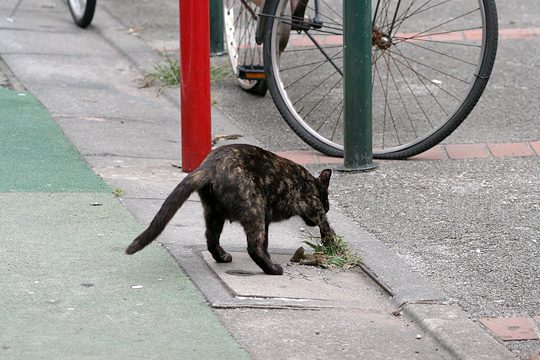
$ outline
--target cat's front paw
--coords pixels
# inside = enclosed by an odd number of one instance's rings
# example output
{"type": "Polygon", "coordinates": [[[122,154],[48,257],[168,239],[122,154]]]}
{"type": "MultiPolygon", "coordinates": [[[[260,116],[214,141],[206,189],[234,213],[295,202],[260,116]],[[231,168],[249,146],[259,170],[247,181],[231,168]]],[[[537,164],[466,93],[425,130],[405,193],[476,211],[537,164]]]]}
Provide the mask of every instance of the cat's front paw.
{"type": "Polygon", "coordinates": [[[283,273],[283,269],[280,265],[274,264],[271,265],[271,266],[264,270],[265,273],[271,275],[282,275],[283,273]]]}
{"type": "Polygon", "coordinates": [[[231,254],[227,253],[228,252],[223,252],[218,255],[214,256],[214,259],[219,263],[227,263],[232,262],[232,258],[231,254]]]}

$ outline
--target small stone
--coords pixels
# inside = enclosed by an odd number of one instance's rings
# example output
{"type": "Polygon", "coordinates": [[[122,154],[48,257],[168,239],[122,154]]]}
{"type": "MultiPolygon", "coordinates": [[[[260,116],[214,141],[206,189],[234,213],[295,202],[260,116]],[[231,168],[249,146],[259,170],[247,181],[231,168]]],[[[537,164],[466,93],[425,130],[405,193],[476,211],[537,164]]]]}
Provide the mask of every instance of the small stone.
{"type": "Polygon", "coordinates": [[[304,255],[304,249],[303,247],[299,247],[295,252],[291,259],[289,260],[292,262],[299,262],[303,259],[304,255]]]}
{"type": "Polygon", "coordinates": [[[417,336],[416,334],[416,339],[418,340],[422,338],[422,336],[418,334],[417,336]]]}

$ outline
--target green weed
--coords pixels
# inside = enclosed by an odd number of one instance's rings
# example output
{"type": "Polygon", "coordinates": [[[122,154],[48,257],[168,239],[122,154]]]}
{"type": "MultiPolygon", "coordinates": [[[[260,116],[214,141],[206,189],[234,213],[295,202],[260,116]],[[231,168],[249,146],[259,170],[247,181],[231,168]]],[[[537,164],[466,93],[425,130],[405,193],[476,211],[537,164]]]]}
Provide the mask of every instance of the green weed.
{"type": "MultiPolygon", "coordinates": [[[[337,235],[330,239],[327,239],[326,244],[306,240],[304,243],[313,249],[315,253],[324,255],[324,261],[319,265],[324,268],[333,267],[350,268],[358,265],[362,262],[361,257],[348,248],[350,247],[342,237],[337,235]]],[[[311,240],[316,239],[309,233],[311,240]]]]}
{"type": "MultiPolygon", "coordinates": [[[[178,60],[164,51],[162,54],[164,60],[163,63],[157,64],[154,65],[154,69],[146,74],[142,82],[141,87],[150,87],[158,84],[162,87],[174,87],[179,86],[181,69],[180,65],[178,60]]],[[[210,75],[211,81],[217,81],[222,80],[231,74],[230,67],[225,65],[210,66],[210,75]]]]}
{"type": "Polygon", "coordinates": [[[221,65],[217,66],[211,66],[210,69],[210,76],[212,81],[219,81],[225,79],[229,74],[230,76],[231,72],[230,66],[226,65],[221,65]]]}
{"type": "Polygon", "coordinates": [[[180,81],[180,65],[178,60],[165,52],[163,52],[162,55],[164,59],[164,62],[159,64],[155,64],[153,70],[145,75],[143,82],[143,87],[148,87],[152,86],[156,83],[159,83],[163,86],[174,87],[179,85],[180,81]]]}
{"type": "Polygon", "coordinates": [[[124,192],[123,189],[119,188],[116,188],[112,190],[112,194],[116,197],[120,197],[122,196],[124,192]]]}

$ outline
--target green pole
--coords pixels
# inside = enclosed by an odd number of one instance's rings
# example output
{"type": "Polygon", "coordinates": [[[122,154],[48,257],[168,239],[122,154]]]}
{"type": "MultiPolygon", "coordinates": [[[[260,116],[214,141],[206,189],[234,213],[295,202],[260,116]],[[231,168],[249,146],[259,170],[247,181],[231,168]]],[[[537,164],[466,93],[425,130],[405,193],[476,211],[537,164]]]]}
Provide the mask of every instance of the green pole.
{"type": "Polygon", "coordinates": [[[372,94],[371,55],[372,39],[371,0],[344,0],[343,4],[344,24],[344,140],[344,167],[339,170],[346,171],[361,171],[370,170],[378,166],[372,162],[372,94]]]}
{"type": "Polygon", "coordinates": [[[223,0],[210,0],[210,51],[211,55],[222,55],[224,52],[223,36],[224,32],[223,13],[223,0]]]}

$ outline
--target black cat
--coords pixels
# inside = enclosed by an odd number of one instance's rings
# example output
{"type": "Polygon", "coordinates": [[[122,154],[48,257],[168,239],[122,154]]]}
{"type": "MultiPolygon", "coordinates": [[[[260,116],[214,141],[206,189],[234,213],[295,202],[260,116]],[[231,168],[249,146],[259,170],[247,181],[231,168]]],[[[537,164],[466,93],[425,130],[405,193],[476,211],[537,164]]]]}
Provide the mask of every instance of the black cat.
{"type": "Polygon", "coordinates": [[[238,221],[243,227],[247,237],[249,255],[265,273],[279,275],[283,273],[282,267],[272,262],[268,250],[268,228],[270,223],[284,220],[294,216],[300,216],[308,226],[319,226],[322,240],[335,235],[327,220],[326,213],[329,209],[328,192],[331,170],[323,170],[318,178],[313,177],[305,168],[289,160],[257,147],[243,144],[222,146],[211,152],[198,168],[186,176],[167,198],[147,229],[134,240],[126,250],[126,254],[132,254],[142,249],[158,236],[192,192],[197,191],[203,204],[206,227],[207,248],[217,262],[230,262],[233,258],[218,244],[225,220],[238,221]]]}

